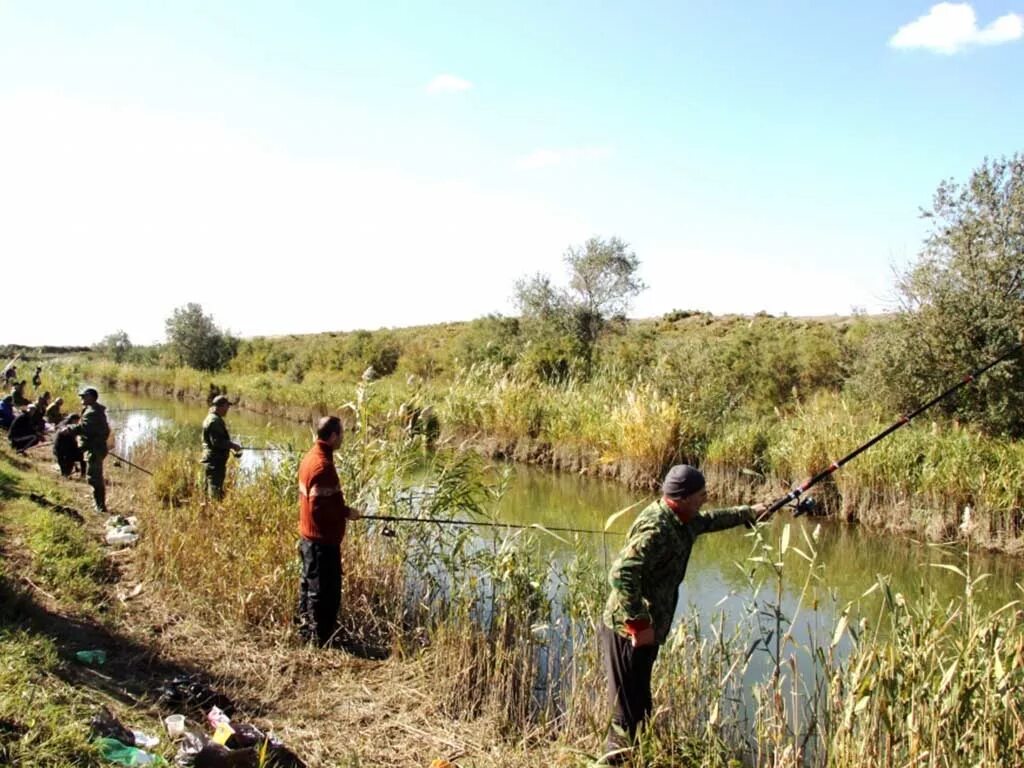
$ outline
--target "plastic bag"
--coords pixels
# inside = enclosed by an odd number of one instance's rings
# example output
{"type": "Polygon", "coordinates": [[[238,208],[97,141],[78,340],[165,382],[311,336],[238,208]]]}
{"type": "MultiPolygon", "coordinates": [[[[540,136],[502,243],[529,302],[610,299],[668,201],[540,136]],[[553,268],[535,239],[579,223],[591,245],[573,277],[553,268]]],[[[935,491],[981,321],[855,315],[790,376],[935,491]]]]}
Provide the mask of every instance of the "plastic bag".
{"type": "Polygon", "coordinates": [[[214,705],[228,715],[234,713],[234,705],[227,697],[217,693],[204,683],[198,674],[176,676],[159,688],[159,701],[169,705],[175,709],[181,711],[187,709],[199,709],[206,710],[214,705]]]}
{"type": "Polygon", "coordinates": [[[107,738],[101,738],[96,740],[103,758],[118,765],[131,766],[154,765],[166,765],[165,761],[159,756],[151,754],[133,746],[129,746],[115,739],[107,738]]]}

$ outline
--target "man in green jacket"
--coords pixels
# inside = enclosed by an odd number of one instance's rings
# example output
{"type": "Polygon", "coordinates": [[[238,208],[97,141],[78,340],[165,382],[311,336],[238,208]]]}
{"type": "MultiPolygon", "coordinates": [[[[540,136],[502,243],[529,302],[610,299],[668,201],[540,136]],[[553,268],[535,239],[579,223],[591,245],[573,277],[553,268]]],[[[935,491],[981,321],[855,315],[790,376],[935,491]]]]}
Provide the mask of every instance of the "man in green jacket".
{"type": "Polygon", "coordinates": [[[608,694],[613,716],[603,763],[612,764],[623,762],[641,726],[652,710],[651,677],[654,662],[670,631],[678,599],[678,589],[683,579],[694,543],[700,535],[754,522],[767,505],[743,506],[717,510],[700,511],[708,496],[703,474],[691,465],[676,465],[668,471],[662,485],[662,497],[641,512],[629,531],[625,545],[610,569],[609,578],[611,589],[599,631],[608,682],[608,694]]]}
{"type": "Polygon", "coordinates": [[[230,408],[230,402],[226,396],[219,395],[212,400],[209,412],[203,423],[202,432],[204,451],[201,461],[205,468],[206,488],[209,496],[218,500],[222,498],[229,451],[238,452],[242,449],[241,445],[231,440],[224,418],[230,408]]]}
{"type": "Polygon", "coordinates": [[[87,387],[78,392],[83,408],[80,421],[72,430],[79,438],[85,459],[88,482],[93,489],[94,505],[97,512],[107,513],[105,498],[105,482],[103,474],[103,462],[107,454],[107,442],[110,435],[110,429],[106,415],[106,408],[98,402],[98,393],[95,388],[87,387]]]}

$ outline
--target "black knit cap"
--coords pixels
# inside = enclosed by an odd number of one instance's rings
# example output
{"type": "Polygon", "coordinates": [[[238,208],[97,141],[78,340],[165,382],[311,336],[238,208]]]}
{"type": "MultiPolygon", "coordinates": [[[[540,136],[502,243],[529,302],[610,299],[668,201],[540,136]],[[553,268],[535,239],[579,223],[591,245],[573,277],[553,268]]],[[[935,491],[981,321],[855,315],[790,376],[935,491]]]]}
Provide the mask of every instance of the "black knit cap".
{"type": "Polygon", "coordinates": [[[702,490],[705,486],[705,477],[697,468],[689,465],[682,464],[673,466],[667,473],[662,484],[662,491],[664,496],[673,499],[682,499],[702,490]]]}

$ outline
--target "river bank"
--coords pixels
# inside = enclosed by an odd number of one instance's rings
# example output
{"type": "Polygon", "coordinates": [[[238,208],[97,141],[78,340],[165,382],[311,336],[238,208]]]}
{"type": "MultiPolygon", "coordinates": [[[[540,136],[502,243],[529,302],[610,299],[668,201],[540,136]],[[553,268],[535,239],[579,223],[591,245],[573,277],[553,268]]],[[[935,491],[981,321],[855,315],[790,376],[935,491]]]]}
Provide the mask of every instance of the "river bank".
{"type": "MultiPolygon", "coordinates": [[[[78,359],[54,368],[55,378],[71,390],[85,379],[113,389],[206,403],[214,392],[227,392],[238,407],[267,416],[309,423],[323,413],[338,411],[364,393],[376,409],[411,428],[427,428],[422,413],[428,413],[438,437],[497,459],[507,459],[616,481],[638,490],[654,489],[665,468],[680,460],[699,464],[734,496],[777,496],[892,423],[866,409],[853,408],[839,393],[821,392],[800,402],[797,408],[769,417],[712,418],[692,404],[668,397],[644,382],[612,386],[605,382],[558,386],[477,372],[446,383],[379,381],[363,387],[328,376],[310,374],[300,384],[275,375],[204,374],[190,369],[166,369],[78,359]]],[[[1024,551],[1024,446],[1018,441],[988,437],[962,424],[926,420],[906,427],[855,460],[817,490],[821,512],[880,530],[937,542],[954,540],[965,507],[970,505],[978,523],[973,534],[975,546],[1018,556],[1024,551]]]]}
{"type": "MultiPolygon", "coordinates": [[[[572,754],[592,746],[566,739],[559,745],[535,739],[518,743],[502,739],[500,725],[484,713],[470,719],[450,717],[433,681],[433,654],[377,661],[338,651],[319,651],[301,646],[281,626],[238,621],[223,614],[224,603],[236,603],[225,583],[208,596],[174,587],[174,580],[162,580],[150,557],[153,531],[147,479],[107,461],[108,501],[114,510],[139,514],[142,540],[135,549],[110,548],[102,544],[103,520],[89,511],[89,486],[60,479],[43,447],[20,458],[0,446],[0,592],[0,656],[0,762],[31,768],[73,765],[97,768],[109,765],[89,737],[89,719],[105,705],[123,722],[162,739],[153,752],[172,762],[177,749],[166,737],[162,718],[176,712],[187,714],[189,727],[205,730],[204,711],[175,707],[160,699],[160,688],[178,676],[199,680],[236,705],[235,718],[273,732],[309,766],[422,768],[430,764],[496,767],[530,761],[548,765],[576,765],[572,754]],[[106,662],[95,669],[77,662],[74,654],[88,648],[106,651],[106,662]]],[[[223,565],[224,550],[215,545],[212,552],[194,544],[185,560],[204,555],[223,565]]],[[[359,601],[358,580],[349,594],[359,601]]]]}

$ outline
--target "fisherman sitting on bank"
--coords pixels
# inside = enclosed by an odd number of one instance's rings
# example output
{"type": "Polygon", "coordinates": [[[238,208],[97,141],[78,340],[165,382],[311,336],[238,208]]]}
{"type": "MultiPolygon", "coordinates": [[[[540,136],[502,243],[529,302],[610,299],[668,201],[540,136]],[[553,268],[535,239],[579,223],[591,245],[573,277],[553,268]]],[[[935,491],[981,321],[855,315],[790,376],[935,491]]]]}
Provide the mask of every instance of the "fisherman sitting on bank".
{"type": "Polygon", "coordinates": [[[29,448],[40,443],[42,439],[35,426],[35,411],[37,407],[33,404],[29,404],[25,411],[17,415],[11,424],[8,434],[8,438],[11,445],[17,452],[23,453],[29,448]]]}
{"type": "Polygon", "coordinates": [[[64,401],[62,397],[58,397],[45,409],[45,420],[49,423],[55,426],[60,425],[64,418],[61,409],[64,401]]]}
{"type": "Polygon", "coordinates": [[[24,393],[26,382],[23,380],[13,385],[11,394],[13,398],[13,403],[15,407],[23,407],[28,405],[30,401],[27,398],[24,393]]]}
{"type": "Polygon", "coordinates": [[[63,477],[70,477],[77,464],[81,478],[86,477],[86,465],[85,458],[77,439],[76,428],[81,418],[77,413],[73,413],[57,428],[54,440],[53,452],[63,477]]]}
{"type": "Polygon", "coordinates": [[[36,431],[41,437],[45,436],[46,428],[46,413],[50,405],[50,394],[47,390],[39,396],[34,404],[34,412],[33,421],[36,431]]]}

